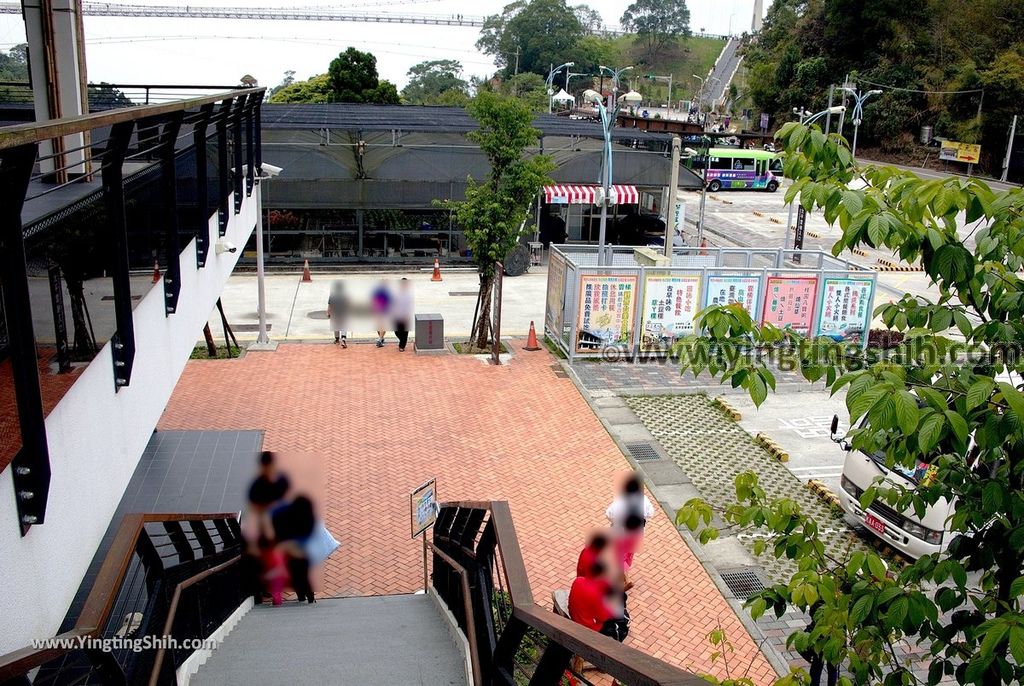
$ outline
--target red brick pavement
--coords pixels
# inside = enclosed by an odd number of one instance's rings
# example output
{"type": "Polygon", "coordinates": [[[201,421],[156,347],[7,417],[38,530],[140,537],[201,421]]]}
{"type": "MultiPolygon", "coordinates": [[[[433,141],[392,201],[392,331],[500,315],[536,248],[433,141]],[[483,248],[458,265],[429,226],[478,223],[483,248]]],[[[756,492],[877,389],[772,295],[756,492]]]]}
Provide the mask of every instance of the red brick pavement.
{"type": "MultiPolygon", "coordinates": [[[[496,368],[467,357],[419,356],[390,347],[291,344],[273,353],[250,353],[238,360],[189,362],[159,426],[165,429],[264,429],[267,449],[304,451],[323,456],[327,498],[325,520],[343,545],[323,570],[327,595],[362,595],[410,592],[421,586],[421,549],[409,534],[409,491],[436,475],[440,499],[509,500],[536,599],[547,604],[552,589],[569,587],[586,531],[606,524],[603,514],[627,462],[569,379],[556,377],[548,352],[518,352],[510,364],[496,368]]],[[[637,559],[630,601],[633,623],[629,644],[685,668],[722,675],[721,662],[712,666],[706,634],[721,624],[735,648],[730,665],[750,666],[750,675],[759,685],[773,682],[775,672],[664,513],[659,511],[649,526],[644,549],[637,559]]]]}

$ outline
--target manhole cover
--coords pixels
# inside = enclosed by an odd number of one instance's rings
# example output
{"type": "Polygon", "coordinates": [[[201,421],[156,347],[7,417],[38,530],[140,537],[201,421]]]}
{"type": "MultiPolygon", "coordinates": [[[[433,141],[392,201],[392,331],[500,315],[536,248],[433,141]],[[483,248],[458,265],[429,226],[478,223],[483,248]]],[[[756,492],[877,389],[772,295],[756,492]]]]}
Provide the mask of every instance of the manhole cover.
{"type": "Polygon", "coordinates": [[[652,444],[648,442],[634,442],[626,444],[627,449],[632,457],[639,462],[660,460],[660,456],[657,452],[652,444]]]}
{"type": "Polygon", "coordinates": [[[746,600],[758,593],[762,591],[766,588],[763,582],[755,572],[743,570],[745,571],[720,572],[721,577],[736,599],[746,600]]]}
{"type": "Polygon", "coordinates": [[[477,291],[449,291],[449,296],[460,296],[458,297],[467,296],[475,296],[478,294],[477,291]]]}
{"type": "Polygon", "coordinates": [[[308,318],[316,320],[327,320],[329,317],[325,310],[317,310],[308,313],[307,316],[308,318]]]}

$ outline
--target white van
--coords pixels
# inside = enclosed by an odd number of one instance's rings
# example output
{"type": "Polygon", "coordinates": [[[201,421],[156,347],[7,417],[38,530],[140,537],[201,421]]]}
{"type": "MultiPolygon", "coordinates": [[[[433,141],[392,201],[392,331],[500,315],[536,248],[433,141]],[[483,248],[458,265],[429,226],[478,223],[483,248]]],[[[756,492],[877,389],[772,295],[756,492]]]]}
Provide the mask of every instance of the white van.
{"type": "Polygon", "coordinates": [[[926,554],[942,552],[948,546],[951,535],[945,523],[952,512],[952,504],[944,498],[927,508],[924,517],[919,518],[912,510],[900,513],[890,507],[879,498],[865,511],[859,501],[862,494],[881,475],[886,482],[912,490],[928,472],[929,464],[921,463],[914,471],[898,467],[891,470],[887,468],[884,454],[869,455],[859,450],[853,450],[845,439],[837,436],[838,416],[834,416],[831,427],[832,439],[847,452],[842,472],[839,496],[844,511],[865,527],[871,533],[914,560],[926,554]]]}

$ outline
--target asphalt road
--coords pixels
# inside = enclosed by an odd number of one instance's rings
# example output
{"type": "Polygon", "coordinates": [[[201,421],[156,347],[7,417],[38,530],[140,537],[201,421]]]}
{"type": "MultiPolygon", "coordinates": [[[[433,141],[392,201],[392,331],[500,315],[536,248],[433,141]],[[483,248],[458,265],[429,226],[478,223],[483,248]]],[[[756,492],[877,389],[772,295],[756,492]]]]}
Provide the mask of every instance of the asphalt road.
{"type": "Polygon", "coordinates": [[[1021,188],[1020,184],[1006,183],[987,177],[978,176],[968,177],[966,173],[961,174],[945,172],[934,170],[871,160],[866,158],[858,157],[859,162],[873,164],[882,164],[913,172],[921,177],[931,179],[936,179],[956,177],[967,178],[976,178],[983,181],[995,190],[1007,190],[1015,188],[1021,188]]]}

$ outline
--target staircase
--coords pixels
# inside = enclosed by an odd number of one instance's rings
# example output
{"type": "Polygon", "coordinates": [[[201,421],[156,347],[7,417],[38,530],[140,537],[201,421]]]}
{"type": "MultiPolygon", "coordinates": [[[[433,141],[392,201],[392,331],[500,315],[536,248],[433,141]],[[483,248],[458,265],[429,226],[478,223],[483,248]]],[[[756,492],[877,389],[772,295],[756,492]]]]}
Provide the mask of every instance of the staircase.
{"type": "Polygon", "coordinates": [[[258,606],[246,614],[189,682],[196,686],[256,686],[349,684],[353,685],[390,684],[420,684],[432,686],[467,686],[467,661],[454,642],[435,601],[425,595],[396,595],[320,600],[314,605],[287,603],[282,607],[258,606]]]}

